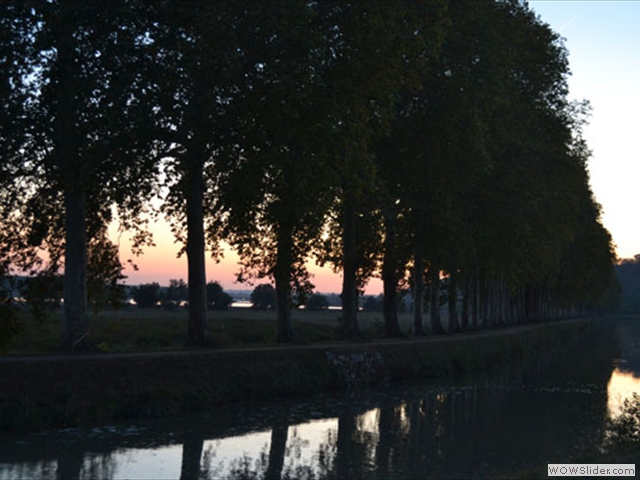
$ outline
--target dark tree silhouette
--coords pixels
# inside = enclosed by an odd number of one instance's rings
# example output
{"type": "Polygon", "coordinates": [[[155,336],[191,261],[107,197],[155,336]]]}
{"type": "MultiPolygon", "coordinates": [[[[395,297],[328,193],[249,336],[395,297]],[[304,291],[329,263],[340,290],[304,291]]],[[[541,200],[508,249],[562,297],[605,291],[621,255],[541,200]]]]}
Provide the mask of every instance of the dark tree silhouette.
{"type": "Polygon", "coordinates": [[[207,286],[207,305],[209,309],[214,310],[225,310],[229,308],[233,302],[233,298],[227,293],[223,289],[221,285],[217,282],[208,282],[206,288],[207,286]]]}
{"type": "Polygon", "coordinates": [[[123,1],[107,5],[100,2],[71,3],[55,1],[36,4],[2,3],[2,57],[8,60],[2,74],[2,88],[9,88],[2,102],[16,117],[3,117],[1,155],[3,194],[2,230],[9,233],[12,261],[24,268],[43,268],[43,260],[37,257],[37,247],[47,250],[49,262],[44,268],[56,273],[64,265],[64,317],[61,345],[67,351],[93,350],[88,327],[88,293],[89,244],[100,242],[108,249],[109,243],[103,233],[116,212],[123,227],[134,229],[136,249],[147,241],[142,219],[155,175],[154,156],[144,149],[145,134],[136,128],[145,123],[154,104],[146,101],[145,79],[137,76],[145,61],[146,45],[141,39],[140,21],[131,6],[123,1]]]}
{"type": "Polygon", "coordinates": [[[160,285],[155,282],[153,283],[143,284],[138,286],[133,289],[132,296],[133,300],[135,301],[139,308],[148,308],[155,307],[160,300],[160,285]]]}
{"type": "Polygon", "coordinates": [[[326,296],[319,294],[315,293],[310,296],[307,300],[305,306],[306,310],[312,311],[325,310],[329,308],[329,302],[326,296]]]}
{"type": "Polygon", "coordinates": [[[135,254],[151,240],[145,224],[153,196],[163,196],[164,210],[187,257],[189,294],[188,346],[205,344],[206,309],[226,303],[206,301],[205,246],[216,256],[224,240],[239,252],[242,266],[239,278],[269,278],[275,283],[275,298],[255,305],[276,310],[279,341],[293,340],[291,310],[312,288],[307,266],[310,255],[342,272],[343,335],[358,338],[358,298],[373,275],[383,278],[385,331],[388,336],[398,336],[398,291],[411,280],[414,298],[414,335],[423,335],[423,301],[430,297],[432,333],[499,326],[597,311],[616,301],[615,251],[590,187],[587,166],[590,153],[583,136],[589,104],[567,100],[568,58],[562,39],[523,2],[474,1],[438,2],[309,2],[295,3],[197,2],[65,2],[54,0],[47,2],[3,2],[0,6],[0,241],[0,279],[14,266],[43,276],[63,273],[64,319],[61,345],[68,351],[91,350],[87,309],[107,304],[110,289],[117,292],[122,270],[116,245],[108,238],[107,227],[116,220],[133,232],[135,254]],[[439,321],[440,282],[449,281],[449,324],[439,321]],[[457,291],[461,292],[461,319],[457,319],[457,291]],[[426,295],[426,273],[430,277],[431,295],[426,295]]]}
{"type": "Polygon", "coordinates": [[[272,309],[276,308],[276,295],[275,288],[270,284],[261,284],[256,286],[250,296],[250,299],[252,304],[252,308],[263,310],[272,309]]]}

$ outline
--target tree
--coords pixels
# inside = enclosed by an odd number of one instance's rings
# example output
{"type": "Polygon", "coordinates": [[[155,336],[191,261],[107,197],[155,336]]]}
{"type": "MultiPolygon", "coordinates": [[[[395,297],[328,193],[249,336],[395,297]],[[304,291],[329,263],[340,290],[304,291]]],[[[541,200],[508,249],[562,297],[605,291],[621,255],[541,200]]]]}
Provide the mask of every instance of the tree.
{"type": "Polygon", "coordinates": [[[191,347],[205,344],[207,299],[206,292],[205,247],[209,247],[213,256],[220,253],[220,239],[219,225],[213,224],[214,215],[204,215],[217,209],[219,201],[212,182],[219,169],[217,163],[229,144],[237,117],[228,113],[243,79],[241,75],[243,61],[236,31],[250,6],[236,2],[167,2],[152,10],[154,18],[153,38],[159,61],[154,77],[159,92],[158,111],[154,124],[158,128],[156,141],[161,144],[165,162],[164,171],[168,192],[162,209],[171,221],[175,237],[183,246],[179,254],[186,253],[188,266],[189,310],[186,344],[191,347]]]}
{"type": "Polygon", "coordinates": [[[274,287],[270,284],[261,284],[256,286],[250,296],[250,299],[252,304],[252,308],[257,309],[263,310],[272,309],[276,307],[276,296],[274,287]]]}
{"type": "Polygon", "coordinates": [[[133,300],[135,301],[139,308],[151,308],[156,306],[160,300],[160,285],[156,282],[143,284],[133,289],[132,296],[133,300]]]}
{"type": "MultiPolygon", "coordinates": [[[[476,3],[472,6],[457,1],[450,13],[460,16],[457,24],[466,25],[464,18],[479,32],[484,32],[473,45],[478,48],[469,59],[460,70],[451,70],[453,78],[470,79],[465,90],[472,92],[473,104],[485,105],[478,115],[480,130],[490,141],[480,141],[485,161],[474,185],[464,189],[465,207],[462,211],[468,229],[465,236],[475,240],[467,245],[467,252],[451,263],[447,255],[442,258],[455,268],[444,267],[451,272],[464,272],[473,294],[465,296],[473,313],[474,323],[493,326],[570,314],[583,301],[568,294],[566,289],[584,282],[570,280],[561,274],[565,256],[579,255],[588,265],[592,260],[575,243],[579,238],[590,237],[592,245],[598,245],[591,254],[603,259],[597,269],[584,273],[588,281],[610,278],[612,250],[601,225],[588,183],[586,164],[589,153],[580,134],[586,105],[568,103],[567,95],[568,60],[562,40],[524,4],[514,2],[476,3]],[[494,81],[477,81],[483,78],[494,78],[494,81]]],[[[469,51],[469,42],[462,40],[457,47],[464,52],[469,51]]],[[[455,30],[464,37],[465,28],[455,30]]]]}
{"type": "Polygon", "coordinates": [[[169,309],[172,309],[184,302],[188,300],[188,287],[183,279],[177,280],[171,278],[169,286],[165,288],[163,293],[161,294],[162,306],[169,309]]]}
{"type": "Polygon", "coordinates": [[[488,12],[495,18],[509,19],[493,32],[502,44],[517,43],[524,54],[516,54],[508,50],[495,51],[493,69],[502,79],[501,92],[492,92],[493,114],[487,118],[487,128],[494,141],[487,144],[487,152],[493,164],[472,196],[477,209],[473,214],[478,221],[473,225],[478,279],[479,318],[486,326],[512,322],[510,304],[521,302],[516,295],[508,295],[521,287],[527,291],[524,309],[526,318],[548,318],[554,315],[557,307],[550,297],[562,253],[571,243],[580,214],[579,191],[584,164],[571,151],[574,121],[566,98],[568,67],[565,49],[558,37],[536,19],[534,14],[523,5],[498,5],[488,12]],[[561,201],[556,192],[563,192],[561,201]]]}
{"type": "Polygon", "coordinates": [[[145,213],[145,199],[151,190],[155,171],[153,156],[141,146],[145,144],[144,132],[133,128],[152,108],[145,100],[144,80],[137,75],[144,61],[146,46],[132,5],[124,2],[106,6],[100,2],[71,3],[55,1],[38,4],[4,3],[2,19],[6,26],[19,19],[3,38],[2,53],[13,50],[8,58],[10,67],[3,71],[3,86],[9,86],[10,94],[6,97],[8,110],[20,115],[14,120],[8,119],[7,131],[16,132],[23,124],[20,134],[3,143],[1,148],[3,172],[10,175],[0,177],[9,192],[3,196],[3,228],[11,232],[10,244],[13,263],[25,269],[42,266],[43,261],[37,257],[37,246],[47,251],[49,258],[46,270],[53,272],[59,269],[64,258],[64,314],[62,348],[68,351],[91,350],[93,346],[88,336],[87,296],[88,242],[100,238],[102,229],[117,215],[123,227],[134,229],[135,246],[140,248],[148,239],[141,216],[145,213]]]}
{"type": "Polygon", "coordinates": [[[208,309],[213,310],[225,310],[229,308],[233,302],[233,298],[227,293],[223,289],[221,285],[217,282],[208,282],[206,288],[207,286],[207,303],[208,309]]]}
{"type": "Polygon", "coordinates": [[[309,311],[315,311],[326,310],[329,308],[329,304],[328,300],[326,296],[320,294],[314,293],[307,300],[305,305],[305,309],[309,311]]]}
{"type": "MultiPolygon", "coordinates": [[[[331,87],[340,86],[345,91],[336,97],[341,101],[331,112],[333,123],[332,135],[337,141],[333,146],[336,159],[333,168],[340,174],[336,186],[336,203],[333,219],[340,222],[332,237],[333,251],[340,251],[343,257],[336,259],[334,254],[329,255],[333,262],[343,269],[343,306],[347,335],[357,335],[357,293],[380,266],[385,290],[385,331],[388,336],[400,336],[397,319],[398,289],[405,272],[408,237],[406,233],[407,204],[401,201],[401,190],[407,186],[402,177],[407,175],[406,158],[401,158],[406,146],[397,141],[401,121],[408,113],[407,99],[413,99],[421,89],[425,70],[439,47],[445,21],[443,3],[436,2],[422,3],[401,2],[393,5],[373,2],[368,7],[340,13],[344,24],[338,41],[349,52],[337,61],[334,72],[340,72],[342,68],[355,68],[359,75],[368,76],[367,89],[349,90],[359,82],[347,83],[332,78],[331,87]],[[377,14],[385,17],[384,24],[391,29],[376,32],[377,27],[364,27],[368,21],[375,21],[377,14]],[[390,39],[385,47],[377,46],[376,40],[390,39]],[[367,28],[370,32],[360,36],[359,28],[367,28]],[[344,117],[340,116],[343,111],[350,112],[344,117]],[[338,231],[342,237],[336,241],[338,231]]],[[[352,80],[353,74],[342,77],[352,80]]]]}
{"type": "Polygon", "coordinates": [[[418,59],[424,59],[440,40],[443,22],[444,2],[406,2],[398,3],[378,2],[356,3],[338,3],[329,18],[335,23],[332,47],[336,53],[325,84],[327,89],[323,96],[331,101],[328,116],[327,145],[332,158],[331,167],[339,176],[335,184],[335,195],[339,200],[337,204],[342,226],[342,259],[343,283],[342,294],[344,334],[348,337],[357,337],[359,333],[357,318],[359,260],[358,255],[359,233],[357,227],[358,218],[362,213],[361,202],[371,194],[376,185],[375,145],[382,135],[387,135],[391,121],[396,117],[401,93],[416,88],[413,66],[420,70],[418,59]]]}
{"type": "MultiPolygon", "coordinates": [[[[0,276],[7,276],[13,266],[31,274],[56,275],[64,270],[64,322],[62,346],[69,351],[90,349],[87,307],[101,308],[123,277],[117,247],[107,238],[107,225],[116,220],[134,232],[135,254],[150,240],[144,221],[149,199],[162,188],[163,206],[189,264],[188,346],[205,343],[206,308],[226,304],[208,300],[204,266],[205,246],[216,256],[222,239],[238,250],[242,263],[239,280],[272,278],[275,288],[278,332],[279,341],[293,340],[291,308],[313,289],[306,263],[312,254],[343,272],[342,299],[345,337],[358,337],[358,298],[370,277],[380,274],[384,284],[384,314],[386,335],[398,335],[398,292],[411,269],[415,307],[414,335],[422,334],[422,309],[427,271],[432,287],[431,304],[439,305],[441,277],[450,285],[450,329],[457,330],[456,291],[463,291],[462,326],[495,326],[586,311],[601,306],[601,293],[615,290],[613,248],[591,191],[586,165],[590,154],[581,134],[586,105],[567,102],[568,55],[560,37],[543,24],[525,2],[313,2],[268,4],[235,2],[200,3],[119,1],[109,5],[93,0],[80,4],[55,0],[41,3],[3,2],[0,28],[0,276]]],[[[440,330],[439,308],[432,308],[432,331],[440,330]]]]}
{"type": "Polygon", "coordinates": [[[362,308],[364,311],[377,312],[384,312],[384,295],[372,296],[374,295],[369,295],[364,297],[364,302],[362,308]]]}
{"type": "Polygon", "coordinates": [[[633,258],[621,259],[616,266],[616,273],[622,290],[621,295],[621,303],[620,308],[622,312],[629,313],[636,313],[640,312],[640,254],[636,254],[633,258]]]}
{"type": "Polygon", "coordinates": [[[124,267],[119,259],[118,247],[107,238],[106,229],[102,229],[99,235],[95,236],[88,241],[87,290],[89,304],[95,313],[106,307],[107,305],[117,309],[121,306],[124,299],[124,286],[121,281],[127,278],[122,272],[124,267]]]}
{"type": "Polygon", "coordinates": [[[9,344],[13,336],[21,331],[22,327],[18,319],[18,316],[14,305],[13,304],[13,287],[12,282],[8,279],[0,278],[0,351],[4,352],[9,344]]]}
{"type": "MultiPolygon", "coordinates": [[[[391,148],[387,147],[392,163],[385,178],[393,178],[398,184],[396,194],[404,208],[404,217],[410,222],[414,311],[414,335],[423,335],[423,305],[425,296],[425,272],[430,271],[430,284],[435,285],[442,269],[455,271],[469,253],[468,238],[466,231],[469,221],[464,217],[465,197],[478,180],[486,159],[483,147],[484,135],[480,113],[490,100],[481,97],[474,83],[493,85],[486,77],[492,71],[485,66],[485,37],[492,31],[477,20],[483,16],[477,13],[491,8],[490,2],[462,3],[449,6],[448,13],[451,23],[436,55],[431,56],[431,62],[421,71],[422,89],[413,95],[403,97],[401,111],[393,126],[391,148]],[[473,71],[473,66],[479,63],[482,67],[473,71]],[[401,163],[401,167],[393,170],[394,165],[401,163]],[[395,160],[399,155],[403,162],[395,160]]],[[[441,331],[437,308],[431,308],[431,331],[441,331]]],[[[438,289],[433,289],[434,296],[438,294],[438,289]]]]}
{"type": "Polygon", "coordinates": [[[220,216],[224,219],[223,234],[228,242],[238,250],[242,264],[239,280],[272,277],[276,290],[278,341],[287,342],[294,339],[291,312],[296,297],[300,302],[313,288],[306,265],[315,238],[319,237],[323,224],[324,212],[330,200],[330,192],[324,158],[318,154],[319,135],[318,116],[323,99],[317,92],[318,83],[322,77],[328,52],[317,3],[252,4],[241,48],[248,68],[243,75],[246,81],[232,103],[237,120],[235,156],[227,157],[228,165],[219,177],[220,216]]]}
{"type": "Polygon", "coordinates": [[[30,308],[35,319],[41,321],[45,319],[47,310],[60,307],[62,296],[62,276],[44,273],[36,276],[26,277],[22,285],[21,293],[30,308]]]}

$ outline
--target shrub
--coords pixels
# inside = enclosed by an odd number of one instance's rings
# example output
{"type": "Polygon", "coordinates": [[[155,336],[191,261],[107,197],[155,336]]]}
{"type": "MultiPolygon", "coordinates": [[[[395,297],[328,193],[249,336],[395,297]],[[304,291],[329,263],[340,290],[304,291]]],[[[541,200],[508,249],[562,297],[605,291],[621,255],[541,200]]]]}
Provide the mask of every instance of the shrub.
{"type": "Polygon", "coordinates": [[[233,298],[223,290],[222,286],[217,282],[210,282],[206,285],[207,305],[208,309],[213,310],[225,310],[229,308],[233,302],[233,298]]]}
{"type": "Polygon", "coordinates": [[[308,299],[305,306],[307,310],[314,311],[325,310],[329,308],[329,303],[327,297],[323,295],[319,294],[312,294],[308,299]]]}
{"type": "Polygon", "coordinates": [[[275,308],[276,304],[276,294],[275,290],[273,286],[269,284],[259,284],[254,290],[251,294],[250,299],[253,305],[253,308],[262,310],[271,309],[275,308]]]}
{"type": "Polygon", "coordinates": [[[155,306],[159,302],[160,298],[160,287],[158,283],[154,282],[154,283],[140,285],[133,290],[132,296],[138,307],[143,308],[149,308],[155,306]]]}

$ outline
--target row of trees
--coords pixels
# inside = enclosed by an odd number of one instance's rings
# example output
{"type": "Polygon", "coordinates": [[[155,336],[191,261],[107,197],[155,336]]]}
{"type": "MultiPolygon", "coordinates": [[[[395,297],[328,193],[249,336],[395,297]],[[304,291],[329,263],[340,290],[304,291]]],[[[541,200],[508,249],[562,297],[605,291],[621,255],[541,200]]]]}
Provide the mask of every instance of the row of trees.
{"type": "Polygon", "coordinates": [[[622,259],[616,267],[617,276],[622,290],[620,300],[620,311],[627,313],[640,313],[640,253],[632,258],[622,259]]]}
{"type": "MultiPolygon", "coordinates": [[[[131,293],[133,299],[140,308],[148,308],[160,305],[164,308],[172,309],[182,305],[188,301],[188,286],[182,280],[171,280],[169,287],[162,289],[158,283],[143,284],[133,288],[131,293]]],[[[255,287],[250,295],[250,300],[254,309],[263,310],[269,310],[277,308],[276,291],[272,284],[263,283],[255,287]]],[[[226,310],[232,305],[233,299],[221,286],[218,282],[209,282],[206,286],[207,306],[208,310],[226,310]]],[[[299,303],[304,305],[307,310],[324,310],[329,308],[328,298],[315,292],[299,303]]]]}
{"type": "MultiPolygon", "coordinates": [[[[255,287],[250,296],[250,300],[252,304],[252,308],[262,310],[273,309],[277,309],[277,291],[271,284],[263,283],[255,287]]],[[[295,301],[299,306],[304,306],[307,311],[314,311],[327,310],[330,306],[328,298],[324,295],[318,293],[314,293],[300,298],[296,298],[295,301]]]]}
{"type": "MultiPolygon", "coordinates": [[[[107,307],[119,309],[129,300],[133,300],[140,308],[149,308],[159,305],[167,309],[173,309],[183,305],[188,301],[188,287],[184,280],[171,279],[168,286],[162,287],[156,282],[143,284],[131,287],[121,284],[115,289],[106,288],[103,284],[100,289],[89,289],[89,303],[92,310],[96,313],[107,307]]],[[[7,307],[15,303],[16,296],[22,299],[16,303],[23,304],[30,308],[34,318],[41,320],[46,317],[47,310],[60,307],[63,299],[62,285],[63,281],[62,276],[42,276],[10,277],[0,284],[1,298],[7,307]]],[[[219,283],[213,281],[206,284],[207,296],[207,309],[212,310],[224,310],[229,308],[233,302],[233,298],[227,293],[219,283]]]]}
{"type": "MultiPolygon", "coordinates": [[[[188,345],[204,344],[206,309],[205,249],[218,256],[222,240],[237,250],[243,263],[238,279],[271,278],[275,284],[279,341],[292,341],[291,299],[303,297],[312,287],[306,265],[311,257],[342,272],[343,329],[349,339],[360,335],[357,319],[359,293],[373,274],[383,278],[385,332],[390,336],[400,335],[397,318],[398,290],[409,283],[416,302],[414,334],[423,335],[422,300],[430,283],[432,304],[439,300],[439,279],[446,275],[452,296],[449,329],[525,321],[594,308],[612,282],[613,248],[589,186],[586,165],[589,153],[581,134],[587,105],[567,102],[568,61],[562,40],[521,1],[224,2],[138,1],[51,2],[2,2],[0,45],[2,117],[0,124],[0,266],[53,272],[64,270],[65,316],[62,347],[70,351],[88,349],[87,284],[90,278],[115,283],[122,271],[117,248],[107,236],[107,226],[115,220],[134,237],[134,254],[153,241],[147,227],[157,197],[188,260],[188,345]],[[463,299],[460,321],[456,310],[458,291],[463,299]]],[[[437,308],[431,308],[430,331],[443,332],[437,308]]]]}
{"type": "MultiPolygon", "coordinates": [[[[173,309],[181,306],[188,301],[188,286],[182,279],[178,280],[172,279],[168,287],[163,288],[156,282],[139,285],[133,288],[131,294],[132,298],[140,308],[148,308],[153,307],[159,304],[164,308],[169,309],[173,309]]],[[[233,299],[222,287],[218,282],[210,282],[206,284],[207,305],[207,309],[212,310],[226,310],[231,306],[233,299]]]]}

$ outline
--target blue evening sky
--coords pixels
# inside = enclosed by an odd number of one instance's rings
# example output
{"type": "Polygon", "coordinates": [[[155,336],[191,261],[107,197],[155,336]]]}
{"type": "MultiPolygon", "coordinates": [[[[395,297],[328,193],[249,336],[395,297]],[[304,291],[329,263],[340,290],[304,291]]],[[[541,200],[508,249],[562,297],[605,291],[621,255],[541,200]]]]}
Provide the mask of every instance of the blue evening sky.
{"type": "Polygon", "coordinates": [[[593,155],[589,163],[592,188],[598,202],[603,206],[603,223],[613,236],[619,257],[628,258],[640,253],[640,150],[638,146],[640,137],[640,1],[567,1],[538,0],[529,2],[530,7],[555,31],[565,38],[572,75],[569,79],[570,97],[589,100],[594,110],[585,134],[593,155]]]}

